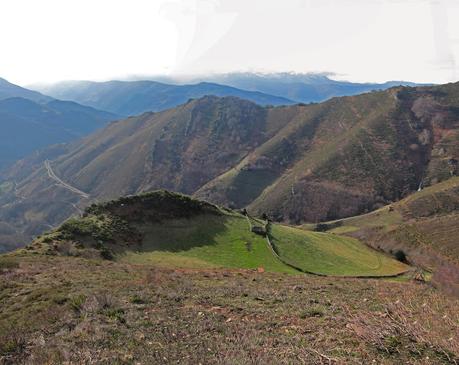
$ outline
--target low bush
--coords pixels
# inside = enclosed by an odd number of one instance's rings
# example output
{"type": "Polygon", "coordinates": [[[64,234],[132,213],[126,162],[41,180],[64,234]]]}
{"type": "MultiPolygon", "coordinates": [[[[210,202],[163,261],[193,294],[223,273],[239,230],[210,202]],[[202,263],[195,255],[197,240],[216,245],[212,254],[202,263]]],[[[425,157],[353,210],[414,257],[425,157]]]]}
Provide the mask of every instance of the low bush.
{"type": "Polygon", "coordinates": [[[84,304],[86,301],[86,296],[84,295],[77,295],[77,296],[70,298],[70,300],[69,302],[71,307],[74,311],[79,313],[82,309],[84,304]]]}
{"type": "Polygon", "coordinates": [[[134,304],[144,304],[145,302],[145,300],[136,294],[132,298],[131,296],[130,302],[134,304]]]}
{"type": "Polygon", "coordinates": [[[6,336],[0,336],[0,359],[4,356],[8,356],[21,354],[25,350],[26,346],[26,342],[24,338],[16,333],[13,333],[6,336]]]}
{"type": "Polygon", "coordinates": [[[324,309],[320,306],[314,306],[309,308],[300,314],[300,318],[305,319],[305,318],[316,317],[321,317],[325,315],[325,313],[324,309]]]}
{"type": "Polygon", "coordinates": [[[0,261],[0,272],[5,271],[9,271],[19,267],[19,263],[13,259],[7,258],[1,258],[0,261]]]}
{"type": "Polygon", "coordinates": [[[402,250],[398,250],[394,253],[394,257],[399,261],[405,263],[407,263],[407,257],[404,251],[402,250]]]}
{"type": "Polygon", "coordinates": [[[340,227],[342,225],[342,221],[335,221],[337,222],[326,224],[328,223],[319,223],[315,226],[314,230],[318,232],[324,232],[330,230],[334,228],[340,227]]]}

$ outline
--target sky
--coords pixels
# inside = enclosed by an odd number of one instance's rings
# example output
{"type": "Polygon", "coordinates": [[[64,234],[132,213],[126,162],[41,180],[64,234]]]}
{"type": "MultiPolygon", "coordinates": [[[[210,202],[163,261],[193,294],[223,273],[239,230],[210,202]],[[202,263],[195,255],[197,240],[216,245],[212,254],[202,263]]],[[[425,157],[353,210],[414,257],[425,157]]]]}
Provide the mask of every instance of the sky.
{"type": "Polygon", "coordinates": [[[56,82],[60,80],[104,80],[137,77],[200,75],[231,72],[294,72],[298,73],[329,72],[337,79],[364,82],[381,82],[389,80],[441,83],[459,81],[459,0],[38,0],[0,0],[0,77],[21,85],[56,82]]]}

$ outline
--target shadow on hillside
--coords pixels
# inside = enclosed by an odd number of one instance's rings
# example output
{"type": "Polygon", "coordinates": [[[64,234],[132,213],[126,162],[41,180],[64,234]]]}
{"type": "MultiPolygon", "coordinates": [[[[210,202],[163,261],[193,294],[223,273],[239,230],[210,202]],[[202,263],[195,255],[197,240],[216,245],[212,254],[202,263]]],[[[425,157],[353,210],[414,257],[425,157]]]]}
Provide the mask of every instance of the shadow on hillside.
{"type": "MultiPolygon", "coordinates": [[[[190,218],[167,220],[157,224],[140,224],[135,227],[143,236],[142,243],[137,248],[141,251],[160,251],[175,252],[186,251],[196,247],[208,246],[217,244],[217,238],[221,241],[230,241],[236,238],[232,229],[229,228],[229,222],[237,218],[219,215],[203,215],[190,218]]],[[[241,224],[246,223],[241,218],[241,224]]]]}

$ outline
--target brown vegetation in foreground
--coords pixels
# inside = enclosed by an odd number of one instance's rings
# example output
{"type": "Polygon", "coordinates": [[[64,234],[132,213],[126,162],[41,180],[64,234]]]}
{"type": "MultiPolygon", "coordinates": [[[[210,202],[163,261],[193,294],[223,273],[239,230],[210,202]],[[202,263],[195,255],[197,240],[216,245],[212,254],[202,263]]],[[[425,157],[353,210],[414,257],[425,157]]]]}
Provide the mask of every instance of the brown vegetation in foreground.
{"type": "Polygon", "coordinates": [[[457,364],[459,360],[459,317],[457,300],[445,296],[426,284],[403,281],[333,279],[303,275],[297,276],[242,270],[165,270],[148,266],[130,265],[107,261],[75,258],[15,255],[3,261],[0,277],[0,364],[76,364],[87,363],[110,364],[339,364],[457,364]]]}

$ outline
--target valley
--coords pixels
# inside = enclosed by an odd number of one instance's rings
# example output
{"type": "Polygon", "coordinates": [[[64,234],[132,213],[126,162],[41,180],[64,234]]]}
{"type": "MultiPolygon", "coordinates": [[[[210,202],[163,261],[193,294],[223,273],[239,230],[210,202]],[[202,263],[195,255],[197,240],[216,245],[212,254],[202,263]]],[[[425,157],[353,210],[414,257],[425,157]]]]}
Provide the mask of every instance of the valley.
{"type": "MultiPolygon", "coordinates": [[[[19,162],[1,175],[2,184],[15,184],[17,190],[0,195],[1,217],[14,235],[25,235],[30,238],[44,230],[44,224],[56,226],[75,212],[74,204],[81,208],[90,203],[87,199],[62,187],[50,187],[50,178],[44,166],[46,160],[51,161],[55,175],[67,184],[91,196],[92,201],[101,201],[157,189],[176,191],[231,208],[246,208],[255,217],[266,213],[272,220],[295,225],[343,218],[366,213],[401,199],[416,191],[420,183],[424,186],[434,185],[458,173],[459,137],[457,126],[458,84],[431,87],[397,88],[355,96],[336,98],[320,104],[264,107],[236,98],[207,96],[159,113],[147,113],[116,122],[80,141],[62,146],[59,151],[54,147],[19,162]],[[28,213],[43,199],[54,199],[64,203],[57,214],[54,206],[43,207],[39,215],[28,213]],[[19,202],[14,194],[24,197],[19,202]]],[[[0,240],[0,244],[24,244],[7,235],[0,240]]]]}

